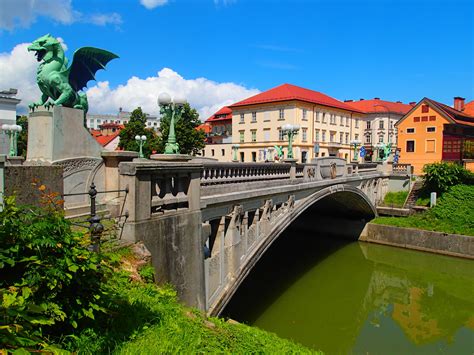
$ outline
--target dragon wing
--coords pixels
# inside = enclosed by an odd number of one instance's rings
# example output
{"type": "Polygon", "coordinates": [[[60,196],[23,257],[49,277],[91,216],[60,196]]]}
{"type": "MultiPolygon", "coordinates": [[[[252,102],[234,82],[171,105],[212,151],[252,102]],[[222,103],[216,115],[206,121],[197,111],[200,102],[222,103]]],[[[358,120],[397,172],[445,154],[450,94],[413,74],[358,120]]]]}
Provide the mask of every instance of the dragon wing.
{"type": "Polygon", "coordinates": [[[92,47],[83,47],[75,51],[71,66],[67,69],[68,73],[69,82],[71,86],[76,92],[81,90],[87,86],[87,82],[91,80],[95,80],[95,73],[100,69],[104,69],[108,62],[118,57],[117,55],[108,51],[92,47]]]}

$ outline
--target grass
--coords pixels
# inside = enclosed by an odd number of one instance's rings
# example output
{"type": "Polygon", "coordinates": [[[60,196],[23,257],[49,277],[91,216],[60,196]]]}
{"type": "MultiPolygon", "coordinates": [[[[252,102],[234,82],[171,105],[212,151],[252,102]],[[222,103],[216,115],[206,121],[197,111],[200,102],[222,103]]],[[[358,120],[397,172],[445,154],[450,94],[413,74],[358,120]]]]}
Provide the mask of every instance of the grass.
{"type": "Polygon", "coordinates": [[[425,212],[405,217],[379,217],[373,220],[372,223],[422,229],[442,232],[447,233],[460,234],[474,236],[474,185],[457,185],[452,187],[438,199],[437,205],[425,212]]]}
{"type": "Polygon", "coordinates": [[[149,281],[154,278],[150,266],[140,266],[135,274],[141,275],[142,280],[131,281],[130,272],[124,271],[120,264],[125,263],[128,269],[134,262],[134,257],[128,248],[115,250],[111,255],[117,266],[116,272],[107,283],[107,289],[110,299],[109,312],[93,322],[79,333],[64,338],[61,342],[63,348],[81,354],[102,354],[106,353],[125,354],[190,353],[216,352],[223,353],[314,353],[315,352],[289,340],[282,339],[274,334],[238,323],[230,323],[218,318],[207,318],[201,312],[183,307],[178,301],[174,290],[170,287],[159,287],[149,281]]]}
{"type": "Polygon", "coordinates": [[[383,202],[383,206],[393,207],[397,207],[402,208],[408,195],[408,191],[401,191],[397,192],[388,192],[385,197],[383,202]]]}

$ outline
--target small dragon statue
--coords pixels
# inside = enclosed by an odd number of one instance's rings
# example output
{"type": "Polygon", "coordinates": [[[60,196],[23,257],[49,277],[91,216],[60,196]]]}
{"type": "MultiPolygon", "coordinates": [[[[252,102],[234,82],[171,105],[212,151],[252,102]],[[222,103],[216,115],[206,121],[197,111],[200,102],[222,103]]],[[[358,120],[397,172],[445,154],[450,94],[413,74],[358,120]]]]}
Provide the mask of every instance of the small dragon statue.
{"type": "Polygon", "coordinates": [[[40,63],[37,70],[37,83],[42,93],[40,100],[29,105],[29,108],[33,111],[39,106],[43,105],[48,109],[54,105],[82,109],[85,117],[88,110],[87,95],[83,92],[79,92],[86,86],[88,81],[95,80],[95,73],[100,69],[104,69],[108,62],[119,57],[112,53],[101,49],[90,47],[84,47],[77,50],[74,54],[72,63],[68,68],[68,62],[61,44],[57,39],[48,34],[37,39],[28,47],[28,51],[34,51],[37,59],[40,63]]]}
{"type": "Polygon", "coordinates": [[[277,155],[277,157],[276,155],[277,160],[282,160],[284,156],[283,148],[284,147],[275,145],[274,147],[276,151],[277,155]]]}

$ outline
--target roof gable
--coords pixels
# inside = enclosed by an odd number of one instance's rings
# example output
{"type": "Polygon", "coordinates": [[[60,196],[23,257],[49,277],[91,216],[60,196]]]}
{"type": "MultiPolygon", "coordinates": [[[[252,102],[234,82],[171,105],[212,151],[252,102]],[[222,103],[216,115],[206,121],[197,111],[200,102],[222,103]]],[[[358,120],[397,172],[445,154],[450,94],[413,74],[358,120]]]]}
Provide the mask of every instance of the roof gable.
{"type": "Polygon", "coordinates": [[[405,114],[411,110],[413,106],[399,102],[394,102],[377,99],[370,100],[363,100],[351,102],[344,102],[354,108],[367,113],[383,113],[387,112],[401,114],[405,114]]]}
{"type": "Polygon", "coordinates": [[[336,99],[322,93],[308,89],[289,84],[283,84],[279,86],[258,94],[229,106],[230,108],[241,106],[275,102],[295,100],[307,102],[354,112],[363,113],[363,112],[336,99]]]}

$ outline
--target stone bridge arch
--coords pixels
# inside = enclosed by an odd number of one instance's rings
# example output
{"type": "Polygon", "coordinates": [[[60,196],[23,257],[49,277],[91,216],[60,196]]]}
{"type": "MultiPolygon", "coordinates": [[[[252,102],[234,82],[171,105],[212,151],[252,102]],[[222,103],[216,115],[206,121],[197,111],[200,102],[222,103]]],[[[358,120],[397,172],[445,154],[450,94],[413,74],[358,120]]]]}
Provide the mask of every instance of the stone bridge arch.
{"type": "MultiPolygon", "coordinates": [[[[265,200],[263,206],[253,211],[244,211],[242,206],[235,206],[231,214],[220,219],[218,225],[214,222],[209,243],[210,256],[205,262],[206,308],[211,315],[217,315],[223,310],[241,284],[264,254],[286,229],[300,219],[302,215],[321,204],[320,208],[326,209],[330,213],[338,213],[351,219],[353,223],[351,228],[357,228],[362,229],[365,224],[365,220],[370,219],[376,215],[376,209],[372,201],[374,197],[367,195],[363,189],[345,184],[335,184],[321,189],[303,198],[295,199],[295,195],[289,195],[286,202],[279,204],[274,204],[272,199],[265,200]]],[[[324,229],[324,232],[330,232],[334,225],[327,228],[329,223],[324,224],[313,229],[324,229]]],[[[344,232],[341,228],[335,228],[334,234],[340,234],[344,232]]]]}

